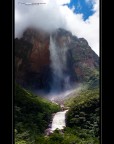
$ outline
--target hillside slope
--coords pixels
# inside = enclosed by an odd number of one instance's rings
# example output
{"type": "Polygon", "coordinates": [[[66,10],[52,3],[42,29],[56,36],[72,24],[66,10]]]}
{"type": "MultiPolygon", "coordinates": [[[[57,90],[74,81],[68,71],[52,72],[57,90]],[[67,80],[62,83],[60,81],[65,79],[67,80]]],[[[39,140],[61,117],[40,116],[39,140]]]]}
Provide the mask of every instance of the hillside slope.
{"type": "Polygon", "coordinates": [[[21,141],[25,141],[28,144],[33,142],[30,141],[34,141],[37,136],[43,134],[45,129],[47,128],[52,116],[52,113],[59,111],[59,106],[54,104],[49,101],[42,98],[38,96],[33,95],[32,93],[24,89],[18,85],[16,85],[15,88],[15,103],[14,108],[15,124],[14,129],[15,127],[15,138],[16,144],[20,142],[21,144],[21,141]]]}
{"type": "Polygon", "coordinates": [[[84,144],[88,142],[90,140],[91,142],[92,140],[94,144],[98,144],[99,143],[100,133],[100,102],[99,93],[99,89],[89,89],[87,90],[81,91],[76,97],[70,98],[65,101],[65,105],[70,107],[69,112],[68,110],[66,121],[67,127],[71,128],[70,129],[70,132],[75,135],[80,137],[81,139],[82,137],[85,142],[84,144]]]}

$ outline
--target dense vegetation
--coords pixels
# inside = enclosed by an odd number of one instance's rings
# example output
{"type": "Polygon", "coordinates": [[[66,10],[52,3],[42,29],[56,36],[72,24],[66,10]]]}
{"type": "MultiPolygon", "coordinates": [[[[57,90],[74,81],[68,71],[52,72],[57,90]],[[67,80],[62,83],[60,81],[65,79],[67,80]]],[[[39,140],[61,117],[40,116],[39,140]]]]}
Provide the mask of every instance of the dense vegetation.
{"type": "Polygon", "coordinates": [[[71,107],[67,113],[66,118],[66,122],[67,126],[64,130],[64,131],[57,130],[52,134],[49,136],[45,136],[43,131],[47,128],[51,118],[51,114],[55,112],[60,110],[58,106],[38,96],[33,95],[32,93],[24,89],[17,85],[16,84],[15,93],[15,140],[16,144],[99,144],[100,142],[100,112],[99,93],[99,89],[93,88],[95,89],[87,89],[82,90],[75,96],[69,98],[65,100],[65,106],[71,107]]]}
{"type": "Polygon", "coordinates": [[[70,107],[70,108],[67,114],[66,120],[67,126],[64,130],[64,132],[57,130],[52,134],[48,137],[49,136],[44,137],[44,131],[48,126],[49,123],[51,119],[51,114],[55,112],[60,110],[58,106],[38,96],[33,95],[32,93],[24,89],[17,85],[16,84],[15,91],[15,140],[16,144],[69,144],[99,144],[100,130],[99,112],[100,107],[99,100],[99,91],[98,89],[86,90],[82,90],[76,97],[72,97],[68,99],[65,101],[65,105],[70,107]]]}
{"type": "Polygon", "coordinates": [[[14,109],[15,115],[14,113],[15,119],[15,140],[16,144],[30,144],[35,143],[35,138],[43,134],[45,129],[47,128],[49,123],[50,123],[51,118],[51,114],[56,112],[60,110],[59,106],[54,104],[49,101],[42,98],[38,96],[33,95],[32,93],[22,88],[18,85],[16,85],[15,88],[15,104],[14,109]]]}
{"type": "MultiPolygon", "coordinates": [[[[66,106],[70,106],[70,108],[67,114],[67,120],[66,118],[67,127],[70,127],[65,129],[69,130],[70,134],[78,136],[79,139],[80,137],[80,143],[82,142],[84,144],[92,143],[97,144],[99,143],[100,133],[100,109],[99,94],[99,90],[97,89],[91,89],[93,90],[88,89],[88,90],[81,91],[79,95],[74,98],[70,98],[65,102],[66,106]]],[[[76,143],[76,140],[75,141],[76,143]]]]}

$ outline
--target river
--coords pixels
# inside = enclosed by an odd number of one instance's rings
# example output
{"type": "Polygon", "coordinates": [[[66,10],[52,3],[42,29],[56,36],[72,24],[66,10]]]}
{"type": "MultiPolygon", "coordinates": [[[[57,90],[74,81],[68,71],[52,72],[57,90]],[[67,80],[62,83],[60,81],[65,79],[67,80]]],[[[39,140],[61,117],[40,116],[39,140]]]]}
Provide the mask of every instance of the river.
{"type": "Polygon", "coordinates": [[[57,112],[54,116],[52,122],[52,126],[51,131],[53,131],[57,129],[62,130],[60,129],[64,129],[64,127],[66,127],[65,117],[66,119],[65,115],[68,110],[64,110],[64,111],[57,112]]]}

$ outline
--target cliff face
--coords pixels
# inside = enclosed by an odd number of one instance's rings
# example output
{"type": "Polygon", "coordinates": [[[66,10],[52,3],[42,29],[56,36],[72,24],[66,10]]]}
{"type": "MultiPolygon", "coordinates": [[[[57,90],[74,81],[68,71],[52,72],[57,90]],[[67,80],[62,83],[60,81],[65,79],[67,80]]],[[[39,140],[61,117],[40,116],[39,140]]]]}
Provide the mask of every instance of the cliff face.
{"type": "Polygon", "coordinates": [[[31,29],[27,29],[24,33],[23,35],[23,39],[26,41],[30,42],[33,45],[32,48],[31,52],[29,56],[30,70],[31,71],[36,72],[40,72],[42,68],[50,64],[49,51],[49,34],[48,34],[44,32],[39,31],[35,32],[37,31],[31,29]]]}
{"type": "Polygon", "coordinates": [[[42,31],[36,31],[35,29],[31,29],[29,28],[23,33],[23,37],[20,39],[16,39],[15,42],[15,73],[16,81],[20,84],[26,87],[35,88],[41,88],[45,87],[44,85],[48,86],[47,83],[48,77],[50,77],[49,74],[50,73],[49,70],[50,61],[49,45],[50,38],[49,34],[46,33],[42,31]],[[26,46],[26,51],[25,49],[26,46]]]}
{"type": "Polygon", "coordinates": [[[58,29],[57,31],[53,33],[53,36],[56,40],[56,45],[58,45],[58,47],[62,49],[64,47],[68,48],[67,49],[67,62],[68,68],[71,72],[75,71],[75,76],[77,81],[82,82],[88,80],[88,79],[93,73],[99,69],[99,59],[97,55],[91,48],[88,44],[88,42],[83,38],[77,38],[77,37],[72,35],[70,32],[63,29],[58,29]]]}
{"type": "Polygon", "coordinates": [[[52,64],[50,49],[50,35],[51,35],[57,48],[57,49],[61,49],[58,52],[59,57],[59,61],[61,64],[63,74],[68,74],[70,78],[70,81],[81,82],[88,80],[88,79],[93,73],[93,72],[98,70],[99,66],[99,59],[98,57],[88,44],[88,42],[83,38],[76,38],[78,37],[72,35],[70,32],[63,29],[58,29],[54,32],[50,34],[40,30],[40,31],[33,29],[28,28],[23,34],[23,37],[20,39],[15,39],[15,77],[17,82],[24,86],[31,87],[29,88],[46,89],[50,89],[50,85],[52,84],[52,73],[51,62],[52,64]],[[64,55],[65,52],[65,57],[64,55]]]}

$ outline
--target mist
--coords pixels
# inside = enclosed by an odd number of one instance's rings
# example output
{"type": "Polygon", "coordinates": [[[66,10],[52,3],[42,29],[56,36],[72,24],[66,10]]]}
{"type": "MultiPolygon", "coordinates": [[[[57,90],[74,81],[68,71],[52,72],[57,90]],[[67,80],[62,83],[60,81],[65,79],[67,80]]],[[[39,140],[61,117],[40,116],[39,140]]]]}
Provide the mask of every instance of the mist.
{"type": "MultiPolygon", "coordinates": [[[[66,23],[63,15],[61,15],[60,8],[58,4],[54,4],[57,2],[53,0],[48,0],[51,2],[44,0],[40,2],[46,2],[46,4],[36,5],[29,5],[29,6],[17,3],[21,0],[16,0],[15,7],[16,7],[15,12],[15,37],[21,37],[23,32],[26,28],[31,27],[38,29],[42,29],[46,31],[51,32],[55,30],[60,27],[62,28],[65,27],[65,23],[66,23]]],[[[32,0],[29,2],[38,2],[40,1],[36,1],[32,0]]]]}

